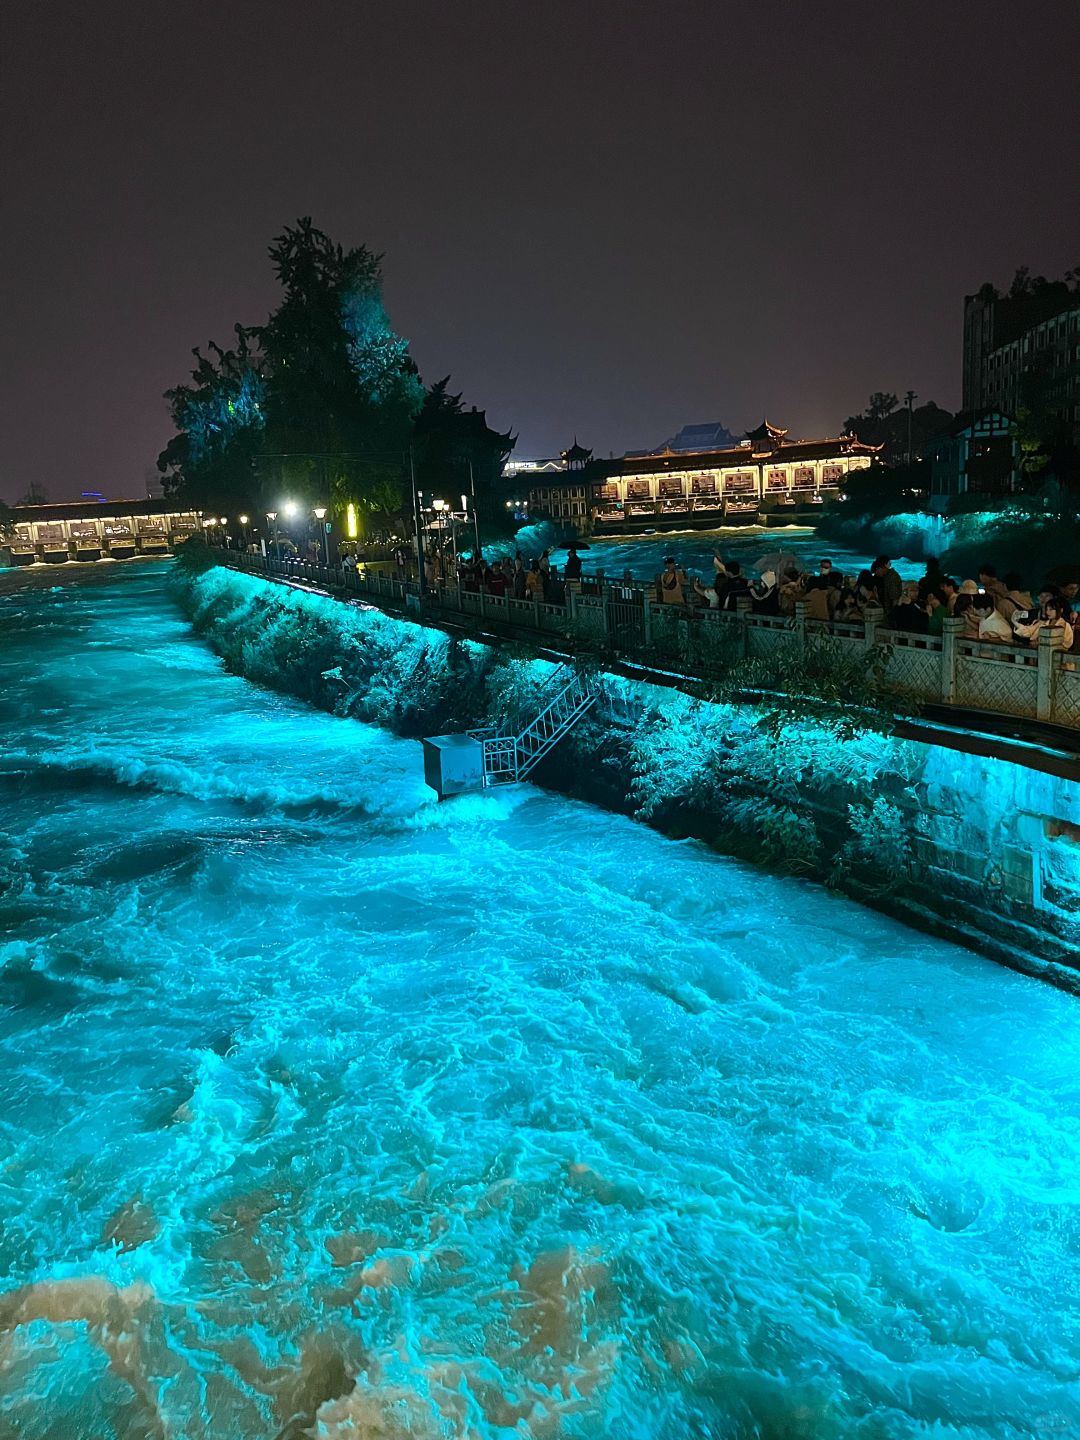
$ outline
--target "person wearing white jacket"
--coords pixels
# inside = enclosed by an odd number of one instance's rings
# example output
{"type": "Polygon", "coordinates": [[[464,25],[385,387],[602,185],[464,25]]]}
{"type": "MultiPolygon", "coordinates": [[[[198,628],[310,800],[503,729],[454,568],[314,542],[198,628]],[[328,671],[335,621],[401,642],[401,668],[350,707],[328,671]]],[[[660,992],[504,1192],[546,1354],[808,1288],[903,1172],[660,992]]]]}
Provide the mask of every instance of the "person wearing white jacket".
{"type": "Polygon", "coordinates": [[[1029,623],[1012,622],[1016,634],[1033,646],[1038,646],[1040,632],[1049,626],[1060,638],[1060,649],[1071,650],[1074,639],[1074,632],[1067,612],[1058,600],[1046,600],[1038,618],[1029,623]]]}

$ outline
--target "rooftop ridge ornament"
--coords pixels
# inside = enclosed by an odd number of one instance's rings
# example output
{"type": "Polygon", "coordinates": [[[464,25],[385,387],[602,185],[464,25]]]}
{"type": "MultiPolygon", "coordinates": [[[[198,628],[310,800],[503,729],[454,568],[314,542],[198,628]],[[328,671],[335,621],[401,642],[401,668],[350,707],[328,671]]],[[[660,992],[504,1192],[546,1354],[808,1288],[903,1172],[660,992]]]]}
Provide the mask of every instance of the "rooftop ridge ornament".
{"type": "Polygon", "coordinates": [[[593,451],[580,445],[575,434],[573,445],[561,453],[560,457],[563,461],[566,469],[571,470],[581,469],[593,459],[593,451]]]}
{"type": "Polygon", "coordinates": [[[745,432],[746,438],[755,444],[759,442],[782,444],[789,433],[789,429],[773,426],[764,415],[761,425],[750,431],[745,432]]]}

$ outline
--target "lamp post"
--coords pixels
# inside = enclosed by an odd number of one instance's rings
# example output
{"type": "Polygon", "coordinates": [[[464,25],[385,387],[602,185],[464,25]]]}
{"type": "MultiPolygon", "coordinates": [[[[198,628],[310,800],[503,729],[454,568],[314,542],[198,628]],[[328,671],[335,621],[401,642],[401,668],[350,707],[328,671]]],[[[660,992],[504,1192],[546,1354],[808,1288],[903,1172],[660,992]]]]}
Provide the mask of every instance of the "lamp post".
{"type": "MultiPolygon", "coordinates": [[[[296,501],[291,500],[287,500],[282,503],[281,509],[284,516],[287,521],[294,521],[299,511],[299,507],[296,501]]],[[[289,537],[294,556],[299,556],[299,550],[295,543],[292,533],[290,532],[289,537]]],[[[280,538],[279,534],[279,552],[281,547],[280,538]]]]}
{"type": "MultiPolygon", "coordinates": [[[[289,541],[291,548],[291,554],[289,558],[294,560],[300,558],[301,553],[300,548],[295,539],[295,521],[301,510],[299,503],[291,499],[286,499],[281,506],[281,512],[290,524],[286,537],[289,541]]],[[[279,551],[282,547],[282,538],[279,531],[278,539],[279,551]]],[[[305,527],[309,535],[309,521],[305,527]]]]}
{"type": "Polygon", "coordinates": [[[474,530],[475,548],[475,553],[478,559],[480,555],[480,541],[476,500],[475,481],[472,460],[468,459],[468,470],[474,530]]]}
{"type": "Polygon", "coordinates": [[[905,399],[908,411],[907,458],[907,465],[910,466],[912,462],[912,433],[913,407],[914,401],[917,397],[916,392],[910,389],[906,392],[905,399]]]}
{"type": "Polygon", "coordinates": [[[423,600],[425,576],[423,539],[422,498],[417,488],[416,481],[413,450],[411,444],[408,451],[410,483],[413,501],[415,538],[416,544],[418,593],[422,606],[423,600]]]}
{"type": "Polygon", "coordinates": [[[329,571],[328,527],[325,523],[325,519],[327,512],[326,507],[316,507],[313,512],[320,525],[322,532],[325,566],[329,571]]]}
{"type": "Polygon", "coordinates": [[[280,558],[280,550],[277,544],[277,530],[276,523],[278,516],[278,512],[274,511],[265,513],[270,526],[271,546],[271,550],[278,550],[277,558],[280,558]]]}
{"type": "Polygon", "coordinates": [[[438,540],[442,572],[445,576],[445,523],[447,514],[450,508],[447,502],[441,499],[434,499],[433,504],[438,524],[438,540]]]}
{"type": "Polygon", "coordinates": [[[241,514],[238,518],[238,522],[241,528],[241,543],[242,551],[246,553],[248,545],[247,532],[247,527],[249,523],[249,516],[245,514],[241,514]]]}

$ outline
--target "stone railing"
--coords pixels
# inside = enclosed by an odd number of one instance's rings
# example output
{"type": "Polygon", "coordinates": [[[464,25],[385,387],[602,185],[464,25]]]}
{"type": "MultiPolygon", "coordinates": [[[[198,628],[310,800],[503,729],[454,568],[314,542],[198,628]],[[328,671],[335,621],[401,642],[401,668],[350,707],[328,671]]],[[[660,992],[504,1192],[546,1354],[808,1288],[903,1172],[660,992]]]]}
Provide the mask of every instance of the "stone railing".
{"type": "Polygon", "coordinates": [[[1037,647],[982,643],[964,637],[964,620],[946,619],[942,638],[889,630],[882,611],[868,608],[865,620],[856,624],[812,620],[801,601],[793,618],[753,614],[747,601],[733,612],[660,604],[636,584],[587,579],[580,586],[566,585],[566,604],[496,596],[455,584],[431,586],[421,595],[417,582],[365,568],[356,569],[215,550],[219,562],[251,573],[302,581],[405,611],[416,618],[463,618],[483,630],[543,644],[593,648],[648,667],[667,666],[689,675],[707,668],[709,657],[781,660],[826,637],[842,656],[874,653],[883,666],[883,683],[890,692],[921,703],[1044,721],[1080,730],[1080,672],[1049,630],[1041,631],[1037,647]]]}

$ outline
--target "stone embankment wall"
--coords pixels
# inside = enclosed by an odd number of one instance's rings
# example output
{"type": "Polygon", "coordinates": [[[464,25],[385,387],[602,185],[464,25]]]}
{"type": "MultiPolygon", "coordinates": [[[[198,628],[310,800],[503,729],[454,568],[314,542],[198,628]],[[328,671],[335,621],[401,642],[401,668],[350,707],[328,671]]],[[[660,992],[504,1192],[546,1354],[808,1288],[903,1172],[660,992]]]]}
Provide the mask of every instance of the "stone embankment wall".
{"type": "MultiPolygon", "coordinates": [[[[869,730],[839,733],[801,718],[782,722],[744,707],[713,704],[672,689],[606,674],[599,704],[536,771],[536,782],[630,814],[670,835],[698,838],[721,852],[830,885],[870,904],[973,945],[1007,963],[1080,990],[1080,785],[995,759],[980,758],[869,730]]],[[[198,573],[180,566],[175,584],[183,607],[233,670],[322,706],[415,737],[495,723],[538,709],[555,667],[362,608],[217,567],[198,573]]]]}
{"type": "Polygon", "coordinates": [[[989,931],[997,944],[1055,959],[1080,971],[1080,784],[1004,761],[927,745],[916,793],[918,803],[905,820],[912,834],[914,874],[940,893],[955,921],[977,934],[989,931]]]}

